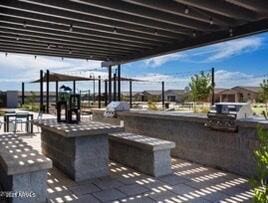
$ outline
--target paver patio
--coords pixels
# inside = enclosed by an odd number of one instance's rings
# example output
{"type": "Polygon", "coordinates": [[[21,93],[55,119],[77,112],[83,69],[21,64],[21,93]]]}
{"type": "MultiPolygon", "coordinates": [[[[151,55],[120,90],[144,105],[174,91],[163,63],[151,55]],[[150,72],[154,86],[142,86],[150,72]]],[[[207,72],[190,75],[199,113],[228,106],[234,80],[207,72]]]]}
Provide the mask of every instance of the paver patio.
{"type": "MultiPolygon", "coordinates": [[[[99,202],[148,202],[227,202],[231,203],[240,202],[251,202],[252,193],[246,179],[242,177],[229,173],[200,165],[183,160],[172,158],[172,164],[173,174],[158,178],[151,177],[140,173],[115,162],[110,162],[109,166],[110,170],[110,176],[81,182],[75,182],[63,174],[62,172],[55,168],[49,171],[48,178],[48,192],[49,202],[99,202]]],[[[23,139],[40,151],[40,134],[37,134],[31,138],[29,137],[23,139]]]]}

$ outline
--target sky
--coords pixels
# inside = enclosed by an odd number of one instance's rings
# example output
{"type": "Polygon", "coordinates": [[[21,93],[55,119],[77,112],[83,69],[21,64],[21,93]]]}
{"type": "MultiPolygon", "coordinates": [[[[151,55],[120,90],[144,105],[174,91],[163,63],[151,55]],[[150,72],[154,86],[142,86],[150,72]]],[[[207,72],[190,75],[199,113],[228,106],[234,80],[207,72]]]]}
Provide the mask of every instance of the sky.
{"type": "MultiPolygon", "coordinates": [[[[239,85],[248,86],[258,86],[263,79],[268,77],[268,32],[260,34],[203,47],[161,56],[122,65],[122,76],[140,79],[147,82],[135,82],[133,85],[133,91],[150,90],[161,90],[161,81],[165,81],[165,89],[184,89],[189,83],[191,76],[202,71],[209,72],[213,66],[215,69],[215,76],[216,88],[228,88],[239,85]]],[[[101,76],[103,78],[107,77],[107,68],[101,68],[101,61],[90,61],[75,59],[63,59],[56,57],[37,56],[36,58],[32,55],[15,54],[9,53],[0,53],[0,90],[21,90],[21,81],[24,81],[26,90],[38,90],[39,84],[31,84],[30,81],[38,79],[40,69],[44,70],[48,69],[52,72],[63,73],[73,75],[79,75],[89,77],[89,75],[101,76]]],[[[92,90],[93,83],[91,82],[79,82],[77,85],[77,90],[92,90]]],[[[128,91],[128,83],[122,83],[122,91],[128,91]]],[[[65,82],[65,85],[72,85],[65,82]]],[[[51,85],[52,90],[54,85],[51,85]]]]}

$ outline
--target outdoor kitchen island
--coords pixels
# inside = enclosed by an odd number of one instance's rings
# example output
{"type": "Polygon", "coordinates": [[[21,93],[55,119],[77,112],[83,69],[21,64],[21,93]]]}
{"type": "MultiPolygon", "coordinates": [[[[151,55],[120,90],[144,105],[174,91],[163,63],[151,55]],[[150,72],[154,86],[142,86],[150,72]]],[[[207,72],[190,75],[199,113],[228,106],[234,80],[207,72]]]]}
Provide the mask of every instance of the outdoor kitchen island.
{"type": "Polygon", "coordinates": [[[151,111],[140,111],[134,110],[127,112],[118,112],[117,117],[115,118],[107,118],[103,116],[103,110],[93,110],[93,120],[116,124],[120,123],[120,120],[124,121],[124,127],[126,132],[130,132],[145,135],[150,137],[162,139],[175,142],[176,147],[170,151],[172,156],[228,171],[244,176],[250,177],[256,173],[256,163],[254,159],[253,152],[258,146],[257,131],[257,125],[261,126],[266,129],[268,129],[268,122],[264,118],[258,117],[236,120],[235,122],[239,131],[230,132],[226,131],[214,130],[205,125],[208,121],[207,114],[177,112],[151,111]]]}
{"type": "Polygon", "coordinates": [[[59,122],[55,119],[45,119],[47,120],[37,121],[34,124],[41,127],[41,139],[42,153],[53,160],[53,165],[64,172],[67,175],[76,181],[80,181],[108,175],[108,133],[123,132],[123,127],[112,125],[105,123],[89,121],[76,124],[63,123],[59,122]]]}

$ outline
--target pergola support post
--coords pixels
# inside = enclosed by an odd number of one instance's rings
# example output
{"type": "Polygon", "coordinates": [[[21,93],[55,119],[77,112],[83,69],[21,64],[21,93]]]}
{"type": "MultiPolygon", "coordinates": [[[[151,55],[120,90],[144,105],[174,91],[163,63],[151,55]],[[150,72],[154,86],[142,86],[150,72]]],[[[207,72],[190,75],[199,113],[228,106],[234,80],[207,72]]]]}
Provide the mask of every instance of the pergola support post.
{"type": "Polygon", "coordinates": [[[118,87],[118,91],[117,89],[118,93],[118,96],[117,97],[118,101],[121,101],[121,65],[119,64],[117,68],[117,74],[118,82],[117,80],[118,84],[117,83],[118,87]]]}
{"type": "Polygon", "coordinates": [[[58,82],[57,80],[55,84],[56,96],[56,104],[57,104],[59,100],[58,87],[58,82]]]}
{"type": "Polygon", "coordinates": [[[76,81],[74,79],[73,84],[73,94],[77,93],[76,92],[76,81]]]}
{"type": "Polygon", "coordinates": [[[40,112],[44,112],[44,109],[43,106],[44,108],[43,103],[43,70],[40,70],[40,112]]]}
{"type": "Polygon", "coordinates": [[[163,80],[162,83],[162,99],[161,97],[162,101],[162,107],[164,110],[165,106],[165,84],[163,80]]]}
{"type": "Polygon", "coordinates": [[[117,97],[116,90],[116,73],[114,73],[113,76],[113,101],[117,101],[116,95],[117,97]]]}
{"type": "Polygon", "coordinates": [[[130,78],[129,83],[129,105],[131,109],[132,107],[132,81],[130,78]]]}
{"type": "Polygon", "coordinates": [[[49,74],[50,74],[48,69],[46,72],[46,113],[49,113],[49,74]]]}
{"type": "Polygon", "coordinates": [[[215,70],[216,69],[212,68],[211,73],[211,77],[212,91],[211,105],[214,105],[215,101],[215,70]]]}
{"type": "Polygon", "coordinates": [[[108,101],[107,94],[107,80],[105,80],[105,86],[104,84],[105,90],[105,96],[104,94],[105,102],[105,108],[107,105],[107,99],[108,101]]]}
{"type": "Polygon", "coordinates": [[[98,76],[98,108],[101,108],[101,76],[98,76]]]}
{"type": "Polygon", "coordinates": [[[22,91],[21,100],[21,104],[24,105],[25,93],[25,84],[26,83],[22,82],[22,91]]]}
{"type": "Polygon", "coordinates": [[[112,66],[109,66],[108,69],[108,98],[109,104],[112,100],[112,80],[111,82],[112,78],[112,66]]]}

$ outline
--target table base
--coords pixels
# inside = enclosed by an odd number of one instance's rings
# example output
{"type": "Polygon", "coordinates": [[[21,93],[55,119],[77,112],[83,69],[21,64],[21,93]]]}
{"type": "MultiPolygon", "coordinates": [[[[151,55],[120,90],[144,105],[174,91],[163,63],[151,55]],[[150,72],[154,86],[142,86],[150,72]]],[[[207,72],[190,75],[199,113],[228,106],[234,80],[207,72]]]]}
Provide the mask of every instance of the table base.
{"type": "Polygon", "coordinates": [[[42,150],[43,154],[52,159],[54,165],[65,173],[71,178],[76,181],[81,181],[108,175],[108,135],[97,135],[78,137],[67,138],[55,133],[56,132],[51,132],[45,129],[42,129],[41,137],[42,143],[42,150]]]}

